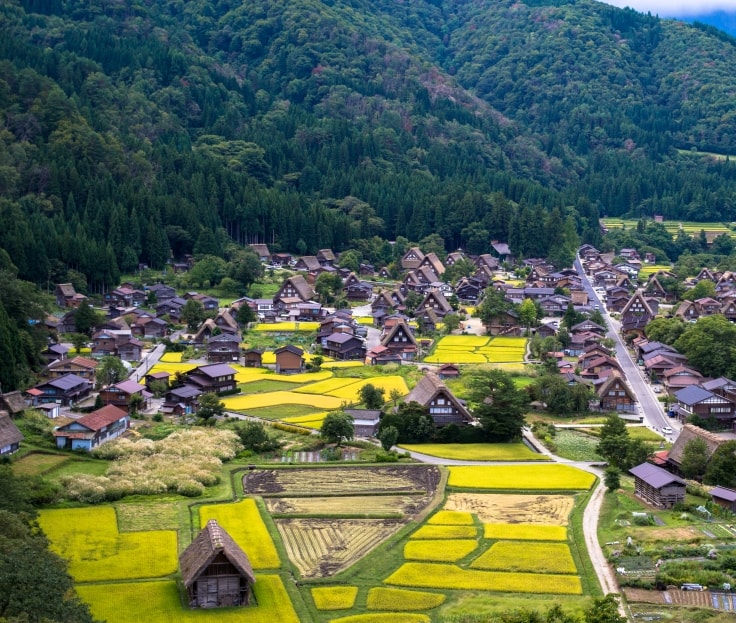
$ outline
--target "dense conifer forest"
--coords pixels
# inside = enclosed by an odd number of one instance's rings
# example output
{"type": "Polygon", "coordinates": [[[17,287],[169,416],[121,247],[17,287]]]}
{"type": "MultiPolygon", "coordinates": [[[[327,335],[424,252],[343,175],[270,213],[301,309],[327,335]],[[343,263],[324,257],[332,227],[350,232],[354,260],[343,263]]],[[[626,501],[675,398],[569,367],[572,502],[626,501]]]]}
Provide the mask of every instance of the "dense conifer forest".
{"type": "Polygon", "coordinates": [[[4,35],[0,41],[0,242],[21,278],[40,285],[83,278],[89,293],[101,292],[142,262],[158,270],[171,258],[189,253],[224,256],[227,243],[268,242],[274,250],[307,253],[321,248],[358,249],[367,261],[382,265],[391,249],[379,242],[403,237],[414,242],[436,234],[444,248],[485,252],[491,239],[509,240],[515,252],[527,256],[565,254],[577,240],[597,242],[599,215],[663,215],[668,218],[726,220],[736,219],[736,168],[727,156],[736,152],[732,102],[736,84],[736,40],[714,29],[666,20],[586,0],[397,1],[393,0],[97,0],[15,0],[0,6],[4,35]]]}

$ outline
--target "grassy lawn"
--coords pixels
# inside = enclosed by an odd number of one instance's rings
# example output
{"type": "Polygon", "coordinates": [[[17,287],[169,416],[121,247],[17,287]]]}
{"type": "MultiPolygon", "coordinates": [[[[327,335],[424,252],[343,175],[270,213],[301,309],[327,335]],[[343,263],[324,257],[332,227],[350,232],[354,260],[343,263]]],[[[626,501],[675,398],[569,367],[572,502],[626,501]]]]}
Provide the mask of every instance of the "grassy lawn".
{"type": "Polygon", "coordinates": [[[532,451],[524,443],[490,444],[479,443],[471,444],[403,444],[399,447],[405,450],[421,453],[442,458],[461,460],[488,461],[549,461],[548,457],[532,451]]]}

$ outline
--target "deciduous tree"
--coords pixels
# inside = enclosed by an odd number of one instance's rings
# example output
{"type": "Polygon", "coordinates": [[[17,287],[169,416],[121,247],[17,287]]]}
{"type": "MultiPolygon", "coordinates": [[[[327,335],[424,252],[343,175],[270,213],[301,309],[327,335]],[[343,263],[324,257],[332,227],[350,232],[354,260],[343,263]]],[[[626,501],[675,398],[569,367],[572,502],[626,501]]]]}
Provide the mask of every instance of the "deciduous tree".
{"type": "Polygon", "coordinates": [[[324,420],[320,429],[320,435],[329,442],[340,446],[342,442],[351,440],[354,436],[354,422],[353,417],[343,411],[336,411],[328,413],[324,420]]]}

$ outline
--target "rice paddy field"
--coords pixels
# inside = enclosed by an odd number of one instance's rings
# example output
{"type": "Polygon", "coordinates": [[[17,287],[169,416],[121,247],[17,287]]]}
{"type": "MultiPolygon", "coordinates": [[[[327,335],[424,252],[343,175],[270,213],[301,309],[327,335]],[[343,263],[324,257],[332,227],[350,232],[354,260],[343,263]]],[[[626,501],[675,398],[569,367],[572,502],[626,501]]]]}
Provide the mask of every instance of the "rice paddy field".
{"type": "MultiPolygon", "coordinates": [[[[670,220],[663,223],[666,230],[672,235],[676,235],[680,229],[693,236],[699,235],[702,229],[707,233],[712,232],[714,236],[724,233],[736,238],[736,232],[730,229],[727,224],[720,222],[697,222],[670,220]]],[[[625,226],[628,229],[636,229],[638,221],[634,219],[608,218],[600,219],[608,229],[620,229],[625,226]]]]}
{"type": "Polygon", "coordinates": [[[460,364],[506,364],[523,363],[526,353],[527,339],[519,337],[496,337],[461,335],[459,336],[446,336],[440,339],[433,353],[425,358],[425,362],[441,364],[449,363],[460,364]]]}
{"type": "Polygon", "coordinates": [[[83,584],[76,587],[81,599],[90,605],[92,614],[96,620],[112,623],[234,623],[246,620],[250,623],[301,623],[282,580],[278,575],[267,575],[257,574],[254,591],[258,606],[248,608],[246,619],[243,608],[189,609],[182,607],[179,590],[174,580],[107,584],[83,584]]]}
{"type": "Polygon", "coordinates": [[[473,466],[450,466],[450,474],[448,485],[452,487],[476,489],[519,490],[588,490],[593,484],[596,478],[591,474],[569,466],[557,464],[545,465],[473,466]]]}
{"type": "Polygon", "coordinates": [[[486,461],[550,461],[548,456],[532,451],[529,447],[522,443],[493,444],[487,443],[479,443],[475,444],[403,444],[399,447],[405,450],[442,458],[461,460],[486,461]]]}

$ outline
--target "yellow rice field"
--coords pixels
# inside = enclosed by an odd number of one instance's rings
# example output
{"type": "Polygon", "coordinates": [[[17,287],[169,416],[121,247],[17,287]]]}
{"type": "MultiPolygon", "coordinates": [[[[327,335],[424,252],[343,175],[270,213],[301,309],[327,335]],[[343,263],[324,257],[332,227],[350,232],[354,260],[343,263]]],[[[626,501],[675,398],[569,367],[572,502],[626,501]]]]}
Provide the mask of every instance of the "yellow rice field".
{"type": "Polygon", "coordinates": [[[470,568],[516,572],[548,573],[575,574],[577,570],[567,543],[559,543],[516,541],[498,541],[472,563],[470,568]]]}
{"type": "Polygon", "coordinates": [[[454,539],[473,539],[477,538],[477,528],[473,525],[445,525],[425,524],[410,536],[413,539],[431,539],[435,540],[454,539]]]}
{"type": "Polygon", "coordinates": [[[320,429],[327,414],[327,412],[318,412],[320,413],[307,414],[307,415],[284,418],[281,421],[291,424],[295,424],[309,428],[320,429]]]}
{"type": "Polygon", "coordinates": [[[330,623],[429,623],[430,619],[427,615],[414,613],[377,613],[373,614],[360,614],[331,620],[330,623]]]}
{"type": "Polygon", "coordinates": [[[322,380],[294,390],[299,393],[314,394],[329,394],[335,391],[360,382],[360,379],[356,378],[329,378],[326,380],[322,380]]]}
{"type": "Polygon", "coordinates": [[[248,608],[246,616],[243,608],[189,609],[182,607],[179,590],[176,581],[128,582],[112,584],[85,584],[76,586],[80,599],[89,605],[95,620],[122,623],[240,623],[247,616],[248,623],[300,623],[280,576],[258,574],[254,589],[257,606],[248,608]]]}
{"type": "Polygon", "coordinates": [[[306,405],[319,410],[331,410],[339,408],[343,402],[338,398],[325,395],[312,395],[287,391],[277,391],[241,396],[233,396],[223,397],[222,400],[227,410],[242,411],[251,408],[269,407],[286,404],[293,404],[306,405]]]}
{"type": "Polygon", "coordinates": [[[282,332],[310,332],[317,331],[319,327],[319,322],[279,322],[277,323],[259,323],[253,329],[260,332],[271,332],[275,333],[282,332]]]}
{"type": "Polygon", "coordinates": [[[174,363],[165,363],[159,362],[152,367],[149,371],[149,374],[160,372],[166,372],[174,376],[177,372],[184,373],[188,372],[198,366],[197,364],[184,362],[174,363]]]}
{"type": "Polygon", "coordinates": [[[388,610],[392,611],[403,610],[425,610],[434,608],[444,603],[446,597],[444,594],[383,587],[374,587],[369,590],[366,605],[369,610],[388,610]]]}
{"type": "Polygon", "coordinates": [[[525,540],[540,541],[567,541],[567,530],[565,526],[555,525],[521,524],[484,524],[484,538],[491,539],[525,540]]]}
{"type": "Polygon", "coordinates": [[[397,390],[403,395],[409,394],[409,390],[403,377],[396,375],[391,376],[383,376],[366,379],[360,381],[354,385],[349,385],[330,392],[331,395],[344,400],[355,401],[359,400],[359,392],[362,387],[366,385],[371,384],[378,389],[383,389],[385,393],[384,395],[387,400],[393,390],[397,390]]]}
{"type": "Polygon", "coordinates": [[[476,549],[478,545],[477,541],[468,539],[446,540],[428,540],[411,540],[407,542],[404,548],[404,558],[408,560],[445,562],[456,562],[468,555],[476,549]]]}
{"type": "Polygon", "coordinates": [[[358,586],[332,586],[330,587],[316,587],[311,589],[311,594],[317,609],[322,611],[329,610],[336,610],[353,608],[358,590],[358,586]]]}
{"type": "Polygon", "coordinates": [[[448,486],[462,488],[524,490],[574,490],[589,489],[595,481],[595,475],[569,466],[556,464],[540,465],[462,466],[451,466],[448,486]]]}
{"type": "Polygon", "coordinates": [[[333,373],[328,370],[322,370],[318,372],[311,372],[296,374],[278,374],[274,373],[272,379],[295,384],[310,383],[315,383],[324,381],[332,377],[333,373]]]}
{"type": "Polygon", "coordinates": [[[440,340],[433,354],[425,358],[426,362],[439,363],[475,364],[492,363],[520,363],[524,361],[527,339],[520,337],[497,337],[491,338],[480,336],[446,336],[440,340]]]}
{"type": "Polygon", "coordinates": [[[166,352],[160,357],[160,361],[168,363],[178,363],[182,361],[183,352],[166,352]]]}
{"type": "Polygon", "coordinates": [[[216,519],[220,524],[247,554],[254,569],[272,569],[279,568],[281,564],[277,551],[257,506],[253,499],[245,499],[240,502],[232,504],[221,504],[201,506],[199,510],[200,524],[203,528],[209,519],[216,519]]]}
{"type": "Polygon", "coordinates": [[[440,510],[431,517],[427,522],[428,524],[441,525],[474,525],[473,517],[471,513],[467,512],[448,510],[440,510]]]}
{"type": "Polygon", "coordinates": [[[84,508],[40,511],[39,524],[51,543],[51,549],[60,556],[69,561],[69,572],[77,582],[103,581],[162,577],[175,572],[178,568],[176,531],[154,531],[119,533],[114,509],[110,507],[90,507],[84,508]]]}
{"type": "Polygon", "coordinates": [[[446,444],[400,444],[402,449],[442,458],[462,460],[485,461],[550,461],[549,457],[533,451],[523,443],[496,443],[455,444],[450,443],[446,444]]]}
{"type": "Polygon", "coordinates": [[[450,564],[407,562],[385,580],[387,584],[411,587],[462,590],[477,590],[520,593],[582,594],[582,585],[579,577],[571,575],[525,573],[509,573],[466,569],[450,564]]]}

